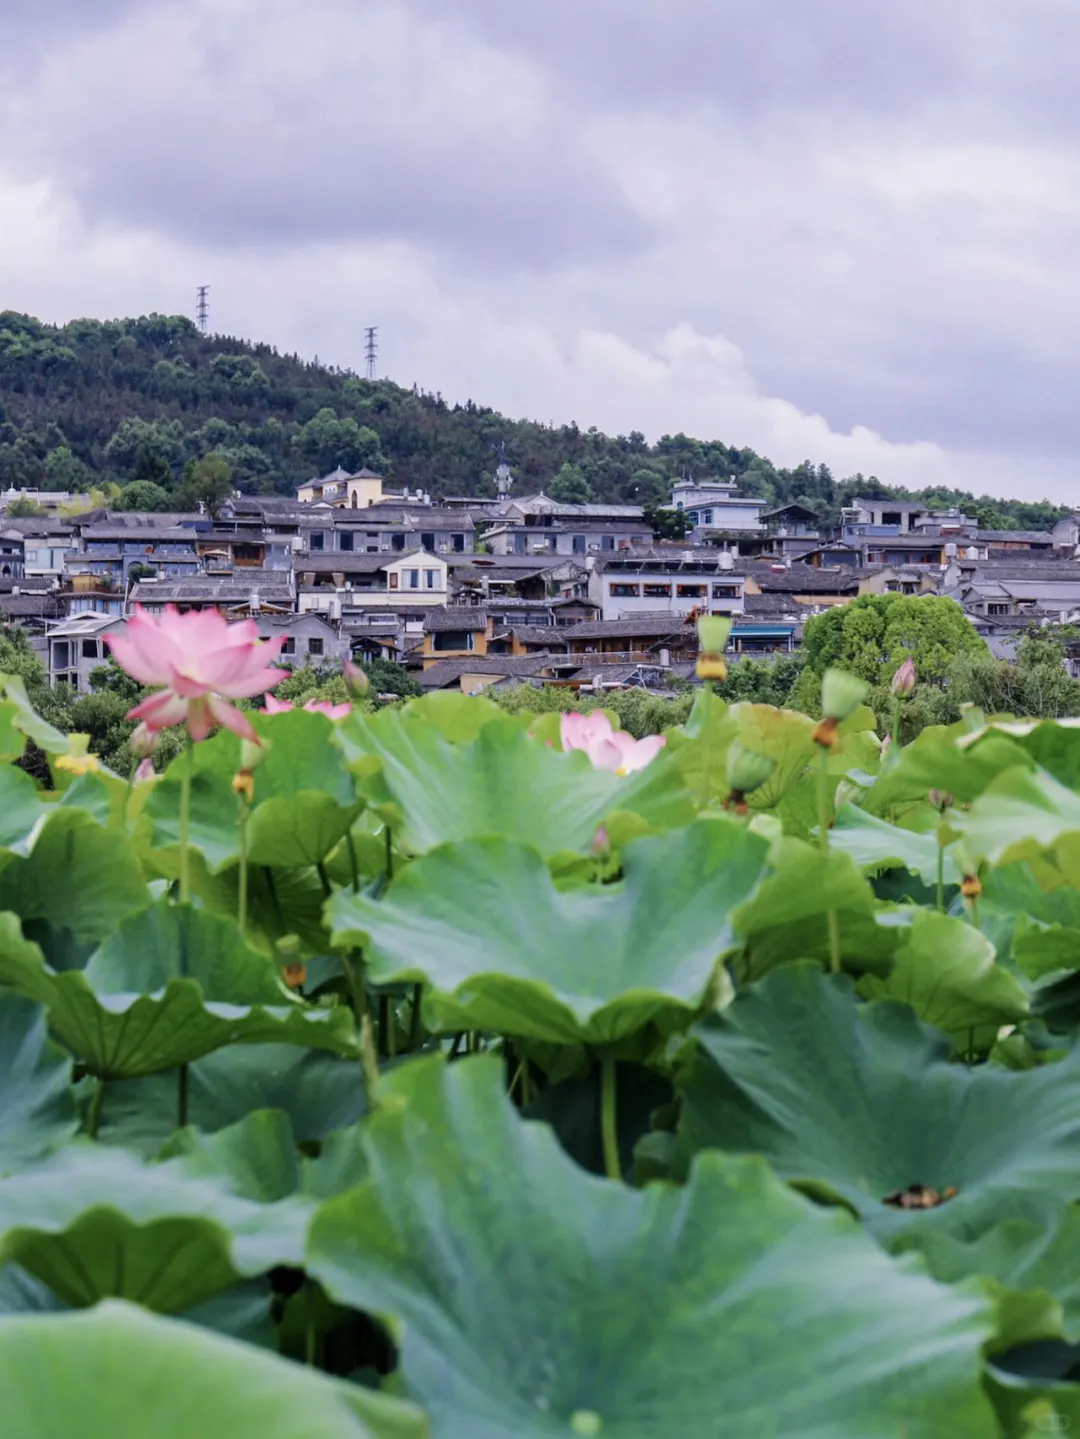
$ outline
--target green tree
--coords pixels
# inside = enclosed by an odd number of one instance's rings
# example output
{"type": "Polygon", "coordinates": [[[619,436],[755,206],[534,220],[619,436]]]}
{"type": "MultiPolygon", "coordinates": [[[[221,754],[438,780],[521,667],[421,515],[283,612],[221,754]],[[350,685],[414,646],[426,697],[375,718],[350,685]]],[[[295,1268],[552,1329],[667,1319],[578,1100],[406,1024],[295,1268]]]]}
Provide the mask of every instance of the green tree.
{"type": "Polygon", "coordinates": [[[91,479],[91,470],[75,455],[67,444],[57,447],[48,454],[44,463],[43,488],[52,491],[65,491],[76,493],[87,490],[91,479]]]}
{"type": "Polygon", "coordinates": [[[25,497],[18,497],[6,506],[6,514],[11,518],[43,518],[48,515],[48,511],[44,505],[32,499],[25,497]]]}
{"type": "Polygon", "coordinates": [[[833,665],[856,674],[871,684],[886,684],[907,656],[912,657],[921,683],[943,683],[955,659],[962,654],[986,654],[986,644],[976,633],[961,607],[949,598],[934,596],[917,597],[890,594],[862,597],[809,619],[804,632],[805,676],[818,679],[833,665]]]}
{"type": "Polygon", "coordinates": [[[563,465],[547,487],[547,492],[552,499],[564,504],[587,504],[593,500],[593,491],[581,470],[578,466],[568,463],[563,465]]]}
{"type": "Polygon", "coordinates": [[[114,508],[123,511],[161,512],[169,511],[175,502],[174,497],[159,484],[146,480],[136,480],[123,487],[114,503],[114,508]]]}
{"type": "Polygon", "coordinates": [[[643,508],[643,519],[651,526],[655,538],[662,539],[681,540],[690,533],[692,526],[685,512],[681,510],[661,508],[655,503],[646,503],[643,508]]]}
{"type": "MultiPolygon", "coordinates": [[[[147,420],[130,416],[122,420],[105,446],[104,452],[107,462],[119,473],[133,476],[138,462],[148,464],[147,455],[155,456],[168,471],[171,477],[182,456],[183,428],[178,421],[147,420]]],[[[142,474],[142,478],[155,479],[154,475],[142,474]]]]}
{"type": "Polygon", "coordinates": [[[175,499],[179,508],[185,510],[196,510],[201,504],[211,517],[215,517],[226,500],[232,498],[235,492],[231,469],[221,455],[214,453],[201,460],[188,462],[181,484],[176,492],[175,499]]]}
{"type": "Polygon", "coordinates": [[[334,408],[324,407],[296,433],[292,445],[320,474],[329,472],[339,465],[351,472],[365,467],[381,473],[387,469],[387,461],[382,452],[378,433],[369,426],[361,426],[352,418],[339,418],[334,408]]]}

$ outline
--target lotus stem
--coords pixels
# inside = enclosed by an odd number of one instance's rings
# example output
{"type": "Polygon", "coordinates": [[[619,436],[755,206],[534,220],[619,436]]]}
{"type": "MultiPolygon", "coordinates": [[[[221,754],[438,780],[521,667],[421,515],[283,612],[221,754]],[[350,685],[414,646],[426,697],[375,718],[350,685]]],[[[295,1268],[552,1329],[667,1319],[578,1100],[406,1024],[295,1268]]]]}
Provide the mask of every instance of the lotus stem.
{"type": "MultiPolygon", "coordinates": [[[[704,753],[703,758],[701,808],[707,807],[709,799],[711,747],[707,733],[703,737],[704,753]]],[[[710,698],[707,704],[711,705],[711,700],[715,693],[713,681],[707,679],[702,682],[710,698]]],[[[705,713],[708,717],[708,708],[705,713]]]]}
{"type": "Polygon", "coordinates": [[[92,1140],[97,1140],[102,1111],[105,1086],[105,1079],[101,1076],[97,1076],[93,1095],[91,1100],[87,1124],[87,1137],[92,1140]]]}
{"type": "Polygon", "coordinates": [[[181,903],[190,903],[190,867],[189,844],[191,790],[194,765],[194,744],[188,736],[185,747],[181,784],[179,828],[180,853],[179,882],[181,903]]]}
{"type": "Polygon", "coordinates": [[[239,799],[239,842],[240,850],[238,884],[238,925],[242,937],[246,937],[248,901],[248,852],[247,825],[249,808],[246,800],[242,795],[239,799]]]}
{"type": "Polygon", "coordinates": [[[616,1068],[614,1056],[609,1049],[601,1054],[601,1133],[605,1170],[609,1178],[616,1180],[622,1179],[617,1133],[616,1084],[616,1068]]]}
{"type": "Polygon", "coordinates": [[[385,856],[386,876],[388,881],[394,878],[393,847],[392,832],[388,824],[384,826],[385,846],[385,856]]]}
{"type": "Polygon", "coordinates": [[[358,860],[355,845],[351,831],[346,834],[346,840],[351,869],[352,885],[354,894],[359,893],[360,887],[360,882],[358,860]]]}
{"type": "Polygon", "coordinates": [[[185,1128],[188,1122],[189,1094],[189,1067],[187,1063],[182,1063],[179,1068],[178,1079],[178,1128],[185,1128]]]}
{"type": "Polygon", "coordinates": [[[944,913],[945,908],[944,901],[944,848],[939,834],[938,839],[936,885],[936,900],[938,912],[944,913]]]}
{"type": "Polygon", "coordinates": [[[410,1052],[414,1051],[419,1047],[421,1031],[421,1012],[423,988],[419,983],[414,986],[412,1000],[412,1010],[410,1024],[409,1046],[410,1052]]]}
{"type": "MultiPolygon", "coordinates": [[[[820,748],[818,801],[819,821],[819,846],[822,854],[827,855],[829,851],[829,836],[832,816],[831,811],[832,807],[829,793],[828,748],[822,744],[820,748]]],[[[837,974],[841,973],[841,955],[838,916],[835,909],[828,909],[827,914],[827,922],[831,973],[837,974]]]]}

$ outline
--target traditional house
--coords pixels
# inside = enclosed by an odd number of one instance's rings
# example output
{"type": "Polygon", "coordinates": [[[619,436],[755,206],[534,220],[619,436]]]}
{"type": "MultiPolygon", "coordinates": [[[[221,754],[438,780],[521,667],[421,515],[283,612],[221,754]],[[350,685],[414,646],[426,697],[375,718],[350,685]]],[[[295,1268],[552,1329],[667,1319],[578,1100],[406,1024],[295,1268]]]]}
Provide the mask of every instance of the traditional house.
{"type": "Polygon", "coordinates": [[[680,617],[701,613],[733,615],[743,612],[744,575],[736,571],[730,554],[687,549],[675,552],[648,551],[626,556],[597,557],[589,577],[589,597],[600,606],[604,621],[628,619],[638,615],[680,617]]]}
{"type": "Polygon", "coordinates": [[[91,672],[108,660],[108,651],[105,641],[105,636],[124,630],[125,620],[92,613],[81,613],[62,621],[48,632],[48,669],[50,685],[67,684],[72,690],[89,691],[91,672]]]}

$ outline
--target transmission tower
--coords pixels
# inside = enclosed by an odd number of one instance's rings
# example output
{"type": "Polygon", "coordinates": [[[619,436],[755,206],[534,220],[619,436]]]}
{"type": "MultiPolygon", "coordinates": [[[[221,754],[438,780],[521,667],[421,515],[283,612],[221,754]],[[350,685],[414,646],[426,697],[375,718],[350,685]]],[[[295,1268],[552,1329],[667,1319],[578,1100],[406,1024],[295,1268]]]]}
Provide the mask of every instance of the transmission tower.
{"type": "Polygon", "coordinates": [[[208,330],[208,296],[210,287],[206,285],[197,287],[197,323],[201,332],[205,335],[208,330]]]}
{"type": "Polygon", "coordinates": [[[377,377],[377,364],[376,366],[378,347],[377,338],[378,330],[377,326],[366,327],[365,334],[366,344],[365,348],[367,380],[374,381],[377,377]]]}

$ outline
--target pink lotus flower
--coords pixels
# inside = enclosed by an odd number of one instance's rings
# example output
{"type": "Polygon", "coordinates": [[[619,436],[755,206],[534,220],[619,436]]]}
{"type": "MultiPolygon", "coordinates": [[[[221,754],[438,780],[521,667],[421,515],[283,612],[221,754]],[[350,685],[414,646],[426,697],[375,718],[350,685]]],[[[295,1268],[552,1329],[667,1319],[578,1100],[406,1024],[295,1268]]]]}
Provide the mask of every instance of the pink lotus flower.
{"type": "MultiPolygon", "coordinates": [[[[324,714],[333,721],[344,717],[351,712],[351,703],[334,704],[327,701],[318,701],[313,698],[304,703],[303,709],[308,712],[324,714]]],[[[264,713],[275,714],[293,710],[295,706],[290,702],[278,699],[271,694],[266,694],[264,713]]]]}
{"type": "Polygon", "coordinates": [[[135,782],[144,782],[154,780],[156,776],[154,767],[151,759],[148,757],[142,760],[136,769],[134,777],[135,782]]]}
{"type": "Polygon", "coordinates": [[[568,713],[560,716],[560,733],[563,750],[580,749],[587,753],[594,767],[624,775],[640,770],[650,763],[664,746],[667,740],[662,736],[650,736],[637,741],[628,733],[613,729],[607,716],[599,709],[588,714],[568,713]]]}
{"type": "Polygon", "coordinates": [[[137,605],[124,633],[107,636],[115,659],[125,672],[142,684],[165,687],[133,708],[127,717],[142,721],[153,731],[184,723],[192,740],[205,739],[215,725],[223,725],[247,739],[257,739],[249,718],[227,701],[261,695],[285,678],[285,672],[272,666],[285,637],[261,642],[252,619],[230,625],[217,609],[179,613],[171,604],[157,619],[137,605]]]}

